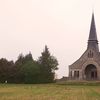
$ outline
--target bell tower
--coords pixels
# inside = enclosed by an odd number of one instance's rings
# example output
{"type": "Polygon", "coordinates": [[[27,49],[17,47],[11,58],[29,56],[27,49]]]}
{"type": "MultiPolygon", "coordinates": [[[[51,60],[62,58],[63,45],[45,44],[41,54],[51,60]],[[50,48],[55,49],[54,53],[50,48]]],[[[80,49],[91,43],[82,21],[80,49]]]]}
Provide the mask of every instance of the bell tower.
{"type": "Polygon", "coordinates": [[[96,28],[95,24],[94,13],[92,13],[92,18],[91,23],[89,36],[87,49],[93,49],[97,51],[98,53],[99,51],[98,41],[97,37],[96,28]]]}

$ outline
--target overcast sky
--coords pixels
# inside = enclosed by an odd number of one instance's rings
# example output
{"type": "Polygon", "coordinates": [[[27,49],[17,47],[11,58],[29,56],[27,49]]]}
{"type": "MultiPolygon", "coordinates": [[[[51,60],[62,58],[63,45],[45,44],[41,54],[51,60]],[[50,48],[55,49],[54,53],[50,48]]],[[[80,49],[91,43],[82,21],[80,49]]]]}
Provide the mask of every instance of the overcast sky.
{"type": "Polygon", "coordinates": [[[0,58],[3,57],[8,59],[9,60],[16,60],[19,54],[21,53],[25,54],[29,53],[30,50],[32,54],[34,59],[38,59],[38,58],[43,50],[45,45],[47,45],[51,53],[52,54],[58,59],[59,63],[59,70],[57,71],[57,75],[59,78],[63,76],[67,76],[68,74],[68,66],[78,59],[82,54],[86,50],[88,37],[90,28],[90,26],[92,11],[94,9],[96,24],[98,39],[99,41],[100,39],[100,0],[0,0],[0,58]]]}

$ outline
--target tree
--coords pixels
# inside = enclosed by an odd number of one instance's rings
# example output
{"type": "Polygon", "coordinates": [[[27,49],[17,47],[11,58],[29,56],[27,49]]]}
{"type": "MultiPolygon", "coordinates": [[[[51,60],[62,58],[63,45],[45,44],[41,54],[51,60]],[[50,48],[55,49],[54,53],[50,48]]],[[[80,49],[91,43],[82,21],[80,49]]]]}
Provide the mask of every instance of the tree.
{"type": "Polygon", "coordinates": [[[23,82],[26,83],[39,83],[39,77],[40,73],[39,75],[40,71],[38,64],[34,61],[30,61],[32,60],[26,62],[22,65],[21,70],[20,70],[24,77],[23,78],[23,82]]]}
{"type": "Polygon", "coordinates": [[[14,70],[14,65],[13,61],[9,61],[4,58],[1,58],[0,61],[0,82],[3,83],[6,81],[10,83],[11,81],[11,79],[12,81],[14,76],[12,75],[14,75],[13,71],[14,73],[13,68],[14,70]]]}
{"type": "Polygon", "coordinates": [[[17,68],[16,72],[17,74],[16,75],[17,83],[39,83],[39,74],[40,76],[39,72],[40,74],[40,69],[37,62],[34,60],[33,61],[32,54],[30,53],[24,56],[21,54],[19,55],[18,59],[15,64],[16,66],[16,70],[17,68]]]}
{"type": "Polygon", "coordinates": [[[39,56],[38,62],[40,66],[41,74],[41,82],[53,82],[54,80],[55,74],[55,70],[59,69],[58,68],[57,65],[58,67],[58,62],[56,58],[53,56],[52,57],[47,47],[46,45],[45,48],[43,52],[42,51],[40,58],[39,56]]]}
{"type": "Polygon", "coordinates": [[[23,77],[24,77],[21,72],[22,71],[20,71],[23,64],[24,64],[24,60],[25,58],[22,53],[20,54],[19,54],[18,58],[15,63],[15,83],[22,83],[23,81],[23,77]]]}

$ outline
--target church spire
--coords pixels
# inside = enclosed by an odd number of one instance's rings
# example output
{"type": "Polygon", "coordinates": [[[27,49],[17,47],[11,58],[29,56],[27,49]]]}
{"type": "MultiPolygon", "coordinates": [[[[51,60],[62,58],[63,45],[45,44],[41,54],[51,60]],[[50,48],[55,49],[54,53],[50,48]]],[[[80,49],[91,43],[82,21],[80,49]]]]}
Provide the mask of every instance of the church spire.
{"type": "Polygon", "coordinates": [[[92,48],[99,52],[98,42],[97,37],[96,29],[95,24],[94,13],[92,13],[92,17],[90,30],[88,42],[88,48],[92,48]]]}

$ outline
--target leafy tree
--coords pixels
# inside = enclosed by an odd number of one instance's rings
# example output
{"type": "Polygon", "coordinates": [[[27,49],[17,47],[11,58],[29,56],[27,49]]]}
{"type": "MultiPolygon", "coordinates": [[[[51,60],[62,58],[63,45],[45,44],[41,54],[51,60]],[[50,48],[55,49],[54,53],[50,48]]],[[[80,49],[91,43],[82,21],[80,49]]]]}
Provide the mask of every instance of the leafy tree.
{"type": "Polygon", "coordinates": [[[24,54],[20,54],[18,58],[18,59],[15,64],[16,64],[16,67],[17,71],[16,69],[17,74],[16,75],[16,79],[18,79],[17,82],[20,83],[39,83],[38,80],[39,80],[39,76],[40,70],[37,62],[33,60],[32,55],[30,52],[29,54],[28,54],[24,56],[22,55],[24,54]]]}
{"type": "Polygon", "coordinates": [[[43,52],[41,53],[42,55],[43,56],[39,57],[38,62],[40,66],[41,74],[41,82],[53,82],[54,80],[55,74],[55,70],[59,69],[57,68],[58,64],[58,63],[57,59],[53,56],[52,57],[47,47],[46,45],[45,48],[43,52]]]}
{"type": "Polygon", "coordinates": [[[40,70],[38,64],[34,61],[28,61],[26,62],[22,65],[21,70],[20,70],[24,77],[23,80],[24,83],[39,83],[39,76],[40,70]]]}
{"type": "Polygon", "coordinates": [[[23,54],[20,54],[18,57],[18,58],[15,63],[15,83],[22,83],[23,81],[24,76],[22,75],[21,71],[20,71],[22,66],[24,63],[25,56],[24,58],[23,54]]]}
{"type": "Polygon", "coordinates": [[[13,71],[14,65],[13,61],[9,61],[4,58],[1,58],[0,61],[0,82],[3,83],[6,81],[11,82],[11,79],[12,81],[14,76],[12,75],[14,75],[13,71]]]}

